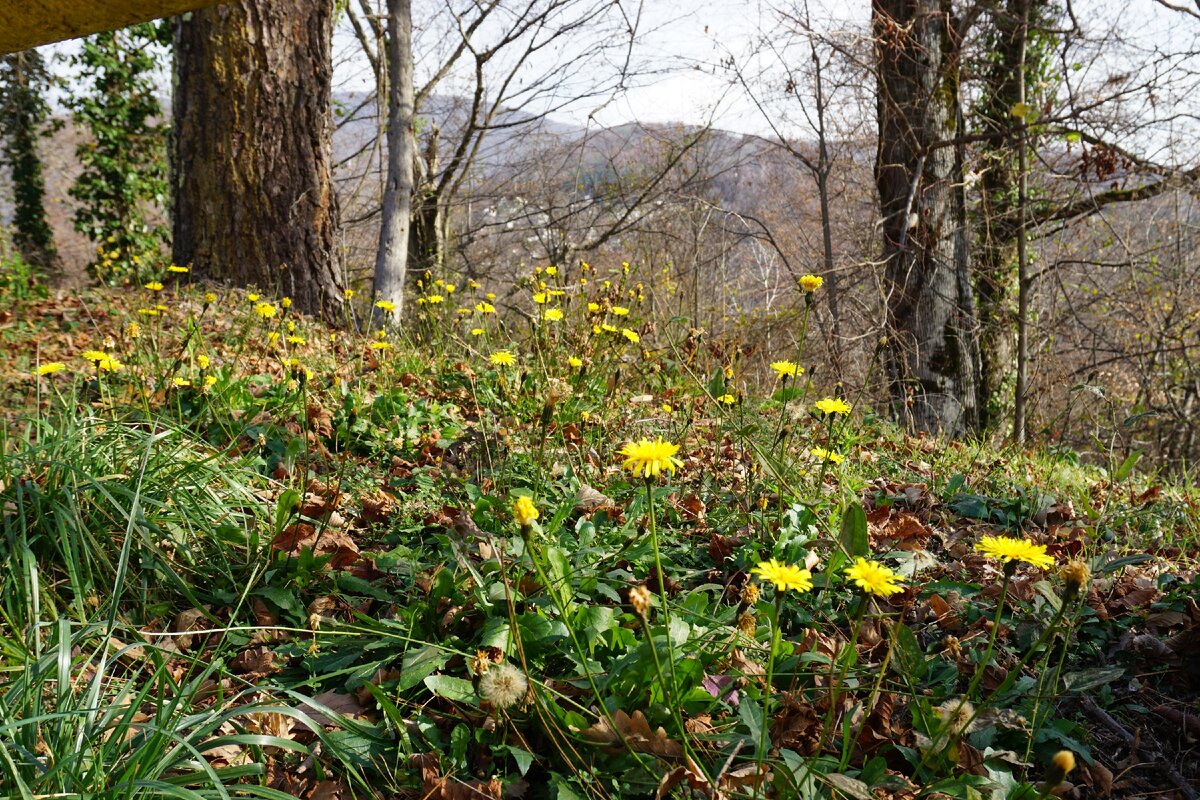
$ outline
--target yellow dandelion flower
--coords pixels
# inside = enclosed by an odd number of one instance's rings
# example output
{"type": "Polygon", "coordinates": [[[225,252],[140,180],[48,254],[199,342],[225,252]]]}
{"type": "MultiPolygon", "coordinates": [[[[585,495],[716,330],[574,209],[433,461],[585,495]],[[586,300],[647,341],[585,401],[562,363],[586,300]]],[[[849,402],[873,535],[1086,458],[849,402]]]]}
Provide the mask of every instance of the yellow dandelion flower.
{"type": "Polygon", "coordinates": [[[55,361],[45,363],[38,366],[36,372],[38,376],[43,376],[52,374],[64,370],[68,366],[63,362],[55,361]]]}
{"type": "Polygon", "coordinates": [[[770,363],[770,368],[776,373],[778,378],[782,379],[791,377],[795,377],[804,372],[803,369],[793,362],[789,360],[781,360],[770,363]]]}
{"type": "Polygon", "coordinates": [[[293,302],[290,297],[285,297],[281,299],[280,304],[282,308],[287,309],[291,308],[293,302]]]}
{"type": "Polygon", "coordinates": [[[716,398],[717,402],[727,405],[731,405],[737,403],[737,398],[732,394],[726,393],[716,398]]]}
{"type": "Polygon", "coordinates": [[[126,331],[128,338],[135,339],[139,337],[141,332],[141,325],[133,320],[126,325],[126,331]]]}
{"type": "Polygon", "coordinates": [[[473,336],[480,336],[484,334],[484,329],[476,327],[470,330],[470,334],[473,336]]]}
{"type": "Polygon", "coordinates": [[[350,300],[354,297],[356,293],[353,289],[345,289],[343,295],[345,300],[350,300]]]}
{"type": "Polygon", "coordinates": [[[593,313],[600,312],[601,308],[600,304],[595,302],[588,302],[587,307],[588,311],[593,313]]]}
{"type": "Polygon", "coordinates": [[[381,299],[375,302],[374,306],[388,313],[393,313],[396,309],[396,304],[390,301],[381,299]]]}
{"type": "Polygon", "coordinates": [[[109,372],[116,372],[122,370],[124,365],[119,360],[114,357],[106,355],[101,359],[96,362],[96,366],[102,371],[109,372]]]}
{"type": "Polygon", "coordinates": [[[599,326],[602,331],[614,334],[618,332],[618,328],[610,324],[603,323],[599,326]]]}
{"type": "Polygon", "coordinates": [[[296,335],[291,335],[286,337],[286,341],[291,344],[298,345],[302,345],[306,344],[306,338],[296,335]]]}
{"type": "Polygon", "coordinates": [[[190,387],[192,383],[188,379],[181,377],[175,377],[172,382],[174,386],[182,388],[183,387],[190,387]]]}
{"type": "Polygon", "coordinates": [[[905,589],[900,584],[900,576],[885,566],[862,558],[856,558],[853,565],[846,567],[846,576],[855,584],[867,594],[887,597],[905,589]]]}
{"type": "Polygon", "coordinates": [[[548,301],[548,297],[547,293],[543,292],[540,292],[533,294],[532,299],[537,304],[544,304],[548,301]]]}
{"type": "Polygon", "coordinates": [[[150,291],[155,292],[161,291],[164,287],[162,283],[158,281],[152,281],[145,284],[144,288],[150,291]]]}
{"type": "Polygon", "coordinates": [[[86,360],[94,363],[109,357],[106,352],[98,350],[86,350],[81,353],[81,357],[86,360]]]}
{"type": "Polygon", "coordinates": [[[564,317],[563,312],[559,309],[552,308],[547,310],[543,315],[544,320],[551,322],[561,321],[564,317]]]}
{"type": "Polygon", "coordinates": [[[545,269],[545,273],[550,276],[555,276],[558,272],[558,268],[555,266],[550,266],[545,269]]]}
{"type": "Polygon", "coordinates": [[[248,302],[256,302],[260,300],[260,295],[256,293],[249,293],[245,296],[248,302]]]}
{"type": "Polygon", "coordinates": [[[631,474],[648,478],[653,477],[664,471],[673,474],[676,468],[682,466],[683,462],[677,456],[679,449],[678,445],[657,438],[653,440],[644,439],[626,443],[619,452],[625,457],[621,467],[631,474]]]}
{"type": "Polygon", "coordinates": [[[998,559],[1005,563],[1019,562],[1023,561],[1036,567],[1045,569],[1054,565],[1054,558],[1046,554],[1046,547],[1042,545],[1037,545],[1025,539],[1001,536],[984,536],[974,549],[990,557],[998,559]]]}
{"type": "Polygon", "coordinates": [[[492,353],[488,358],[489,363],[496,366],[512,366],[516,364],[517,360],[515,354],[510,351],[505,350],[501,350],[492,353]]]}
{"type": "Polygon", "coordinates": [[[810,450],[811,455],[822,461],[828,461],[834,464],[840,464],[844,462],[844,456],[836,452],[819,447],[812,447],[810,450]]]}
{"type": "Polygon", "coordinates": [[[611,313],[617,316],[628,316],[630,312],[628,308],[620,306],[613,306],[611,309],[611,313]]]}
{"type": "Polygon", "coordinates": [[[391,343],[383,341],[374,341],[369,344],[370,349],[380,351],[389,349],[393,346],[391,343]]]}
{"type": "Polygon", "coordinates": [[[527,527],[539,518],[539,512],[532,499],[523,495],[518,497],[514,505],[514,517],[518,524],[523,528],[527,527]]]}
{"type": "Polygon", "coordinates": [[[138,309],[138,313],[145,316],[158,316],[160,312],[155,308],[142,308],[138,309]]]}
{"type": "Polygon", "coordinates": [[[204,385],[206,388],[215,385],[217,382],[217,376],[209,375],[204,378],[204,385]]]}
{"type": "Polygon", "coordinates": [[[212,292],[206,292],[204,296],[204,300],[205,304],[211,304],[216,302],[218,298],[216,294],[212,292]]]}
{"type": "Polygon", "coordinates": [[[851,406],[843,400],[839,398],[826,398],[815,402],[816,409],[826,414],[848,415],[851,411],[851,406]]]}
{"type": "Polygon", "coordinates": [[[196,357],[196,362],[200,369],[208,369],[211,363],[210,357],[205,354],[201,354],[196,357]]]}
{"type": "Polygon", "coordinates": [[[254,312],[260,317],[264,319],[269,319],[276,316],[277,310],[273,304],[265,302],[259,302],[254,307],[254,312]]]}
{"type": "Polygon", "coordinates": [[[171,273],[182,274],[188,273],[191,270],[187,267],[175,265],[171,265],[167,267],[167,271],[171,273]]]}
{"type": "Polygon", "coordinates": [[[621,330],[622,335],[628,340],[633,343],[640,343],[640,337],[638,333],[628,328],[625,328],[621,330]]]}
{"type": "Polygon", "coordinates": [[[845,569],[845,575],[865,593],[885,597],[903,590],[900,576],[888,567],[858,556],[853,565],[845,569]]]}
{"type": "Polygon", "coordinates": [[[800,285],[804,292],[811,293],[821,288],[823,284],[823,278],[812,274],[806,274],[799,279],[800,285]]]}
{"type": "Polygon", "coordinates": [[[476,312],[483,314],[490,314],[495,313],[496,309],[492,303],[481,301],[474,307],[476,312]]]}
{"type": "Polygon", "coordinates": [[[440,304],[444,302],[444,296],[435,294],[436,295],[429,295],[426,299],[429,304],[440,304]]]}
{"type": "Polygon", "coordinates": [[[810,570],[771,559],[760,563],[752,570],[762,581],[774,584],[777,591],[784,591],[791,590],[799,592],[807,592],[813,589],[812,576],[810,570]]]}
{"type": "Polygon", "coordinates": [[[579,369],[583,367],[583,362],[580,358],[573,356],[569,356],[567,360],[570,368],[575,369],[579,369]]]}

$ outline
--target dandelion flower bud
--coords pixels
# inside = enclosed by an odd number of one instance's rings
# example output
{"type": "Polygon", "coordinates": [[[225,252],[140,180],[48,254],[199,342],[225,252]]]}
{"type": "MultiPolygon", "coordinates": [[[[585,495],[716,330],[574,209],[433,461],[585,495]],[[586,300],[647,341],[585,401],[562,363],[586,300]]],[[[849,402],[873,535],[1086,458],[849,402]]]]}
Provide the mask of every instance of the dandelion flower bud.
{"type": "Polygon", "coordinates": [[[632,588],[629,593],[629,602],[635,614],[644,620],[648,618],[648,614],[651,603],[651,594],[648,588],[643,585],[639,585],[632,588]]]}
{"type": "Polygon", "coordinates": [[[489,669],[480,678],[478,692],[481,698],[499,710],[506,710],[516,705],[525,698],[528,688],[528,679],[518,668],[506,662],[489,669]]]}
{"type": "Polygon", "coordinates": [[[1066,777],[1076,766],[1074,753],[1066,749],[1058,752],[1053,756],[1051,764],[1047,771],[1045,784],[1051,788],[1056,787],[1062,783],[1066,777]]]}
{"type": "Polygon", "coordinates": [[[1068,598],[1074,597],[1090,584],[1091,573],[1087,564],[1080,560],[1072,560],[1059,569],[1059,577],[1064,581],[1066,594],[1068,598]]]}
{"type": "Polygon", "coordinates": [[[527,528],[535,521],[539,518],[539,512],[532,499],[527,496],[521,496],[517,498],[514,507],[514,517],[521,528],[527,528]]]}

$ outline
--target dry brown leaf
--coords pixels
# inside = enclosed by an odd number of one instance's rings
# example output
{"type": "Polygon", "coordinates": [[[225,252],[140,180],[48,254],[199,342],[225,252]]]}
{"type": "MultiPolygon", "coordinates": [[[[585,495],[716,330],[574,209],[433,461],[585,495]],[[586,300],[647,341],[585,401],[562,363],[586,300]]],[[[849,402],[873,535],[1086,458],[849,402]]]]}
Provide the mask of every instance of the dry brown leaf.
{"type": "Polygon", "coordinates": [[[689,756],[687,765],[678,767],[662,777],[655,796],[657,800],[662,800],[676,787],[686,782],[691,789],[705,795],[713,800],[724,800],[730,796],[728,791],[751,787],[755,788],[760,784],[771,780],[772,774],[767,768],[760,772],[757,764],[750,764],[719,775],[715,789],[711,782],[689,756]]]}
{"type": "Polygon", "coordinates": [[[423,789],[421,796],[424,800],[500,800],[504,793],[504,785],[496,776],[486,781],[471,781],[463,782],[441,774],[438,756],[434,753],[413,754],[411,761],[419,766],[422,775],[423,789]]]}
{"type": "Polygon", "coordinates": [[[262,678],[279,672],[281,668],[275,661],[275,653],[269,647],[260,645],[256,647],[247,648],[236,655],[230,662],[230,668],[233,673],[245,675],[252,679],[262,678]]]}
{"type": "Polygon", "coordinates": [[[187,609],[177,615],[172,625],[172,632],[185,634],[173,638],[177,646],[182,650],[190,650],[195,642],[196,638],[188,632],[205,629],[207,625],[207,613],[201,609],[187,609]]]}
{"type": "Polygon", "coordinates": [[[587,484],[581,484],[577,492],[575,508],[580,513],[591,513],[601,509],[614,507],[613,501],[605,495],[587,484]]]}
{"type": "MultiPolygon", "coordinates": [[[[336,692],[331,690],[315,695],[312,700],[333,712],[355,719],[364,719],[368,717],[367,711],[354,695],[336,692]]],[[[323,711],[308,703],[302,703],[298,709],[306,715],[313,725],[324,727],[336,725],[335,721],[323,711]]]]}
{"type": "Polygon", "coordinates": [[[1091,763],[1081,763],[1079,776],[1081,784],[1089,787],[1100,797],[1110,797],[1113,791],[1114,773],[1097,760],[1091,763]]]}
{"type": "Polygon", "coordinates": [[[361,519],[368,524],[383,524],[391,517],[395,510],[395,502],[391,496],[381,490],[372,495],[361,498],[361,519]]]}
{"type": "Polygon", "coordinates": [[[670,739],[663,726],[651,731],[649,722],[641,710],[637,710],[631,716],[622,710],[617,710],[612,716],[612,723],[606,718],[602,718],[595,724],[580,732],[584,737],[595,743],[607,746],[625,746],[636,752],[645,752],[668,758],[678,758],[683,756],[684,750],[681,744],[670,739]]]}

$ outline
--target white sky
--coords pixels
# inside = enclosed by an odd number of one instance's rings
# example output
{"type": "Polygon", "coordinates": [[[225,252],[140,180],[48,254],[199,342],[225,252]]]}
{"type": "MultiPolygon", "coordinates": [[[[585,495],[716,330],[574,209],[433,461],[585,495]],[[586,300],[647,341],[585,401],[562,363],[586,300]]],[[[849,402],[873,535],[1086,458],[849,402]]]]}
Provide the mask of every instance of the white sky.
{"type": "MultiPolygon", "coordinates": [[[[804,0],[641,0],[642,30],[647,31],[641,52],[664,70],[599,109],[594,119],[602,125],[617,125],[631,121],[700,124],[711,119],[718,128],[749,133],[769,132],[759,112],[740,91],[730,88],[729,74],[715,65],[732,54],[750,75],[764,69],[764,63],[748,57],[763,34],[775,32],[777,7],[800,6],[804,0]]],[[[1114,27],[1132,43],[1133,63],[1125,64],[1104,60],[1086,67],[1094,79],[1114,72],[1152,69],[1157,51],[1170,52],[1193,47],[1200,53],[1200,19],[1167,9],[1153,0],[1071,0],[1077,18],[1084,27],[1099,31],[1114,27]]],[[[1200,78],[1200,64],[1191,61],[1163,68],[1174,72],[1166,82],[1168,89],[1157,99],[1158,108],[1147,108],[1145,113],[1164,116],[1164,107],[1177,109],[1176,133],[1191,129],[1200,117],[1200,101],[1191,90],[1200,78]],[[1171,92],[1170,81],[1177,78],[1181,91],[1171,92]]],[[[870,12],[867,0],[810,0],[811,13],[817,27],[824,33],[865,30],[870,12]]],[[[341,91],[370,89],[371,72],[344,20],[335,38],[336,84],[341,91]]],[[[563,121],[580,123],[599,107],[595,101],[559,114],[563,121]]],[[[447,7],[447,0],[416,0],[414,14],[427,16],[447,7]]],[[[77,42],[67,42],[45,48],[49,53],[68,54],[77,50],[77,42]]],[[[626,9],[637,10],[639,0],[620,0],[626,9]]],[[[64,74],[68,67],[60,64],[55,69],[64,74]]],[[[384,0],[367,0],[382,7],[384,0]]],[[[443,90],[454,90],[452,81],[443,90]]]]}

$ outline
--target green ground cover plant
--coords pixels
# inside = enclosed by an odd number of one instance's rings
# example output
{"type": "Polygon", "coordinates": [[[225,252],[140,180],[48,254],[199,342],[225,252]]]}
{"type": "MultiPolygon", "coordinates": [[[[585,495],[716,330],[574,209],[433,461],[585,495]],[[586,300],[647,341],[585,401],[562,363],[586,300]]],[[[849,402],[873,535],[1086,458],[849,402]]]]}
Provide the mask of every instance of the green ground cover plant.
{"type": "MultiPolygon", "coordinates": [[[[537,268],[516,289],[532,296],[535,315],[501,314],[485,287],[426,276],[412,325],[390,325],[386,305],[345,300],[347,327],[335,330],[293,313],[288,298],[188,285],[186,268],[173,267],[135,291],[102,290],[63,298],[16,292],[0,336],[9,355],[0,378],[8,404],[1,453],[0,794],[13,797],[711,797],[989,798],[1098,797],[1194,791],[1200,622],[1195,485],[1138,472],[1136,457],[1113,453],[1108,465],[1086,465],[1071,453],[1018,451],[902,434],[864,405],[860,388],[822,386],[807,377],[803,334],[788,353],[747,353],[676,320],[655,320],[635,269],[537,268]]],[[[822,282],[809,275],[796,288],[811,298],[822,282]]]]}

